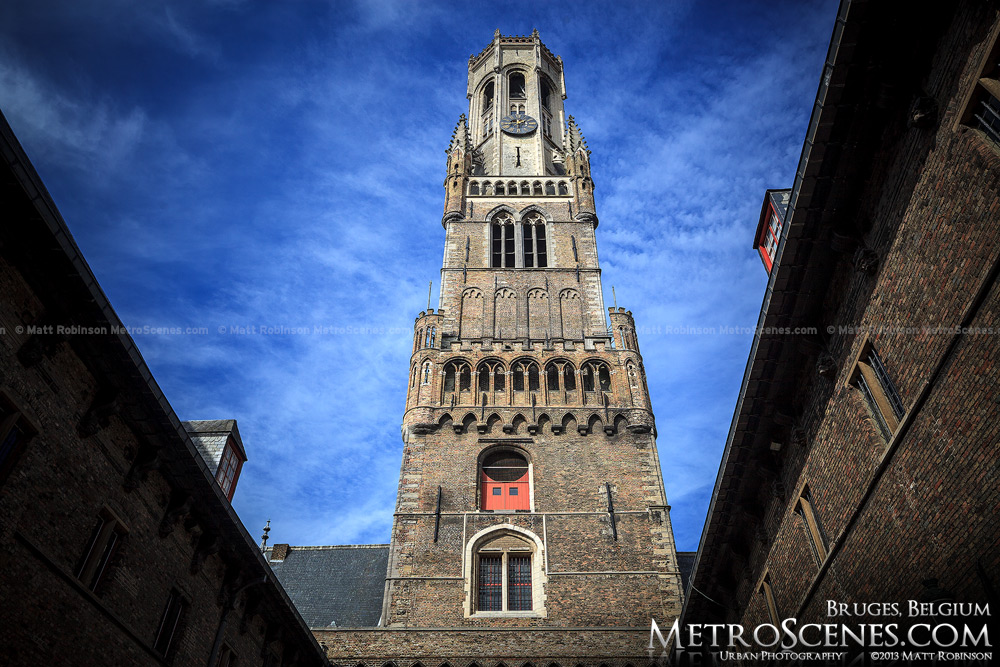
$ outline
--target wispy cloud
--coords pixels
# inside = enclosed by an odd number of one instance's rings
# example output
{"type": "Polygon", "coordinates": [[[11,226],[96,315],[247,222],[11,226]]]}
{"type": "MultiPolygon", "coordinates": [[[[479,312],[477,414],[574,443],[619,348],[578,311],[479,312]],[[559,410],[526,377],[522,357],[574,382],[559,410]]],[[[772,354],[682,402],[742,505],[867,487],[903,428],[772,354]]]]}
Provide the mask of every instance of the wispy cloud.
{"type": "Polygon", "coordinates": [[[479,4],[386,2],[215,3],[56,3],[45,12],[19,0],[0,9],[0,104],[35,162],[113,303],[127,324],[208,327],[208,335],[136,337],[144,355],[182,419],[237,417],[250,456],[234,504],[253,534],[271,517],[273,541],[303,544],[387,542],[401,457],[399,429],[405,398],[413,318],[426,304],[427,280],[438,280],[444,235],[440,224],[445,147],[458,115],[466,111],[466,57],[488,45],[497,26],[506,34],[529,34],[534,27],[567,64],[568,110],[580,121],[592,150],[601,224],[597,233],[608,301],[614,283],[619,303],[635,313],[658,426],[659,442],[679,547],[693,550],[697,543],[750,343],[750,336],[667,334],[667,327],[754,325],[764,286],[764,272],[750,244],[764,188],[790,185],[835,8],[831,2],[748,5],[741,3],[647,3],[608,9],[606,3],[544,2],[511,19],[479,4]],[[234,333],[240,327],[306,327],[308,334],[234,333]]]}

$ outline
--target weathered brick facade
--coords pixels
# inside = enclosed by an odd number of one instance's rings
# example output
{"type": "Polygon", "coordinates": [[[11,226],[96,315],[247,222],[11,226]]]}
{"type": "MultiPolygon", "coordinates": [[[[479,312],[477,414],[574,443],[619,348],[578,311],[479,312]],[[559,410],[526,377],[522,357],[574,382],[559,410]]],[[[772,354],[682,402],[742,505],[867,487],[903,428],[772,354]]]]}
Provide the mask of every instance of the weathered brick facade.
{"type": "Polygon", "coordinates": [[[4,221],[0,229],[0,485],[0,659],[4,665],[215,665],[228,652],[242,665],[324,665],[325,658],[232,509],[186,431],[156,385],[127,333],[114,333],[121,325],[5,120],[0,119],[4,221]],[[183,604],[174,631],[163,630],[172,594],[183,604]]]}
{"type": "Polygon", "coordinates": [[[606,325],[595,234],[597,225],[587,147],[574,120],[563,118],[562,61],[547,50],[537,37],[504,37],[497,33],[491,46],[469,60],[470,115],[460,120],[448,152],[444,225],[447,231],[439,307],[417,316],[406,413],[403,420],[404,450],[381,624],[386,630],[315,630],[333,663],[438,661],[527,660],[574,664],[635,662],[645,655],[651,618],[669,624],[680,613],[680,577],[655,440],[655,428],[632,314],[617,307],[606,325]],[[487,475],[490,457],[498,452],[522,463],[519,494],[487,475]],[[500,568],[490,599],[486,565],[492,557],[500,568]],[[514,560],[522,562],[520,585],[528,601],[515,597],[514,560]],[[513,509],[492,505],[506,493],[513,509]],[[520,131],[533,117],[538,128],[520,131]]]}
{"type": "Polygon", "coordinates": [[[795,185],[778,260],[769,282],[759,324],[765,327],[815,327],[816,334],[757,334],[699,552],[684,616],[685,623],[728,622],[756,626],[777,617],[809,622],[840,622],[827,616],[826,601],[899,603],[904,618],[854,617],[850,622],[915,622],[905,617],[906,600],[937,599],[994,603],[1000,580],[1000,525],[998,363],[1000,359],[1000,294],[997,281],[1000,252],[1000,148],[981,131],[962,122],[974,85],[990,65],[986,57],[1000,30],[997,3],[958,2],[915,13],[902,3],[843,2],[795,185]],[[873,350],[884,364],[889,380],[878,380],[874,396],[898,392],[902,408],[896,416],[868,399],[860,369],[873,350]],[[774,608],[768,610],[767,588],[773,593],[774,608]]]}

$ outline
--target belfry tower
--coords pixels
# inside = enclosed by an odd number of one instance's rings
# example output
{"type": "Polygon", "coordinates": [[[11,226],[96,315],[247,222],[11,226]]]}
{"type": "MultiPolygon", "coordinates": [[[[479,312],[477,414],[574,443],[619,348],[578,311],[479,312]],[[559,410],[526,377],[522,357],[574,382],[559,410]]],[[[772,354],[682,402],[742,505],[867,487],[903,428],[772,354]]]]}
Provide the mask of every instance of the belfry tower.
{"type": "MultiPolygon", "coordinates": [[[[609,308],[610,326],[605,316],[595,233],[597,225],[589,149],[573,117],[565,117],[563,63],[541,43],[537,31],[527,37],[504,37],[497,31],[491,45],[468,61],[468,116],[461,116],[448,149],[443,224],[446,234],[439,306],[417,316],[406,409],[402,427],[404,450],[381,625],[390,628],[523,628],[502,641],[517,639],[519,655],[546,655],[559,628],[582,632],[595,649],[617,655],[643,654],[652,618],[668,626],[680,611],[681,587],[647,387],[632,314],[621,308],[609,308]]],[[[477,640],[485,653],[503,654],[489,649],[491,634],[477,640]]]]}

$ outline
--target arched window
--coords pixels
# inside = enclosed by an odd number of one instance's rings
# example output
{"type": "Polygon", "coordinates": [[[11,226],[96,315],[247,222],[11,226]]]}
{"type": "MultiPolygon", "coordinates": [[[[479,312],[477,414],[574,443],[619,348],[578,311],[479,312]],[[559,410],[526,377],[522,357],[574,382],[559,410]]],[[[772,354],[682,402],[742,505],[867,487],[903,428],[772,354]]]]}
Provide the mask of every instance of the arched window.
{"type": "Polygon", "coordinates": [[[545,184],[545,195],[555,195],[556,193],[554,182],[548,180],[545,184]]]}
{"type": "Polygon", "coordinates": [[[504,449],[489,453],[482,460],[480,474],[481,500],[481,510],[530,510],[530,497],[529,466],[524,456],[515,450],[504,449]]]}
{"type": "Polygon", "coordinates": [[[585,363],[582,370],[584,392],[595,392],[598,388],[602,392],[610,391],[611,387],[610,378],[610,371],[605,363],[598,361],[593,361],[585,363]]]}
{"type": "Polygon", "coordinates": [[[523,266],[527,268],[543,268],[547,267],[547,253],[545,219],[542,215],[536,212],[532,212],[526,218],[522,228],[524,261],[523,266]]]}
{"type": "Polygon", "coordinates": [[[539,196],[543,195],[543,190],[541,181],[535,181],[532,185],[532,195],[539,196]]]}
{"type": "Polygon", "coordinates": [[[469,614],[503,616],[507,612],[514,612],[521,615],[545,614],[543,587],[547,581],[542,565],[544,561],[541,541],[536,535],[509,525],[483,531],[473,538],[467,548],[466,568],[465,573],[469,581],[469,595],[466,609],[469,614]]]}
{"type": "Polygon", "coordinates": [[[505,389],[505,370],[502,363],[496,360],[485,360],[477,366],[478,383],[479,393],[503,392],[505,389]]]}
{"type": "Polygon", "coordinates": [[[480,195],[480,190],[478,181],[472,181],[470,184],[470,195],[480,195]]]}
{"type": "Polygon", "coordinates": [[[514,392],[523,392],[527,388],[528,391],[537,391],[539,388],[539,369],[536,363],[529,361],[516,361],[512,367],[512,387],[514,392]]]}
{"type": "Polygon", "coordinates": [[[482,109],[484,114],[492,109],[493,105],[495,89],[494,83],[492,81],[487,83],[483,90],[482,109]]]}
{"type": "Polygon", "coordinates": [[[511,72],[508,79],[509,85],[509,95],[510,99],[526,99],[526,90],[524,73],[519,72],[511,72]]]}
{"type": "Polygon", "coordinates": [[[551,111],[551,104],[552,88],[548,81],[544,76],[541,79],[541,95],[540,93],[542,108],[547,111],[551,111]]]}
{"type": "Polygon", "coordinates": [[[430,384],[431,368],[431,362],[428,361],[423,364],[422,377],[421,384],[425,385],[430,384]]]}
{"type": "Polygon", "coordinates": [[[558,182],[558,195],[569,195],[567,184],[564,182],[558,182]]]}
{"type": "Polygon", "coordinates": [[[564,367],[563,371],[564,379],[564,389],[568,391],[576,391],[576,374],[573,365],[568,363],[564,367]]]}
{"type": "Polygon", "coordinates": [[[513,216],[507,212],[501,212],[493,218],[491,229],[491,268],[515,268],[515,245],[513,216]]]}
{"type": "Polygon", "coordinates": [[[505,195],[505,187],[503,182],[499,181],[495,185],[495,191],[497,195],[505,195]]]}
{"type": "Polygon", "coordinates": [[[458,392],[468,392],[471,388],[471,367],[469,363],[462,359],[455,359],[448,362],[444,367],[443,396],[444,402],[448,401],[452,395],[458,392]]]}
{"type": "MultiPolygon", "coordinates": [[[[572,364],[565,360],[552,360],[546,367],[546,379],[547,387],[550,392],[558,392],[560,389],[568,391],[576,390],[575,374],[575,370],[572,364]]],[[[554,393],[550,393],[550,400],[557,397],[554,393]]]]}

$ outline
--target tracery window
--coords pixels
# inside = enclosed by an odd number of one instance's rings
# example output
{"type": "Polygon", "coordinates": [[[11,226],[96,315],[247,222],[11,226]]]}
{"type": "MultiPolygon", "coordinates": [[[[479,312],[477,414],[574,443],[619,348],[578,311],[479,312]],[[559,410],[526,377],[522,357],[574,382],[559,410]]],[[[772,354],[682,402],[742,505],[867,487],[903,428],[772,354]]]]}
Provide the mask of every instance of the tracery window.
{"type": "Polygon", "coordinates": [[[583,379],[583,388],[585,392],[593,392],[598,390],[605,392],[611,390],[610,373],[608,366],[604,362],[596,361],[590,361],[585,364],[581,370],[581,374],[583,379]]]}
{"type": "MultiPolygon", "coordinates": [[[[574,391],[576,388],[576,380],[575,369],[571,362],[563,360],[552,360],[546,367],[546,377],[547,387],[550,392],[566,391],[574,391]]],[[[554,397],[550,393],[550,398],[554,397]]]]}
{"type": "Polygon", "coordinates": [[[514,234],[515,230],[513,217],[510,213],[505,211],[494,216],[491,227],[491,268],[512,268],[516,267],[515,250],[516,246],[514,234]]]}
{"type": "Polygon", "coordinates": [[[537,391],[539,388],[539,371],[538,366],[534,361],[516,361],[512,366],[512,388],[514,392],[524,392],[527,385],[527,391],[537,391]]]}
{"type": "Polygon", "coordinates": [[[443,391],[445,400],[447,400],[449,395],[458,392],[470,391],[471,387],[471,365],[466,361],[461,359],[457,359],[448,362],[444,368],[444,374],[443,391]]]}
{"type": "Polygon", "coordinates": [[[520,536],[504,531],[499,531],[498,536],[480,545],[475,554],[474,611],[478,613],[528,612],[535,611],[534,594],[537,586],[534,560],[538,557],[535,545],[520,536]]]}
{"type": "Polygon", "coordinates": [[[478,365],[477,370],[479,392],[491,394],[494,392],[503,392],[505,389],[505,382],[506,376],[503,364],[497,360],[485,360],[478,365]]]}
{"type": "Polygon", "coordinates": [[[536,211],[528,215],[522,225],[524,268],[547,268],[547,252],[545,218],[536,211]]]}

